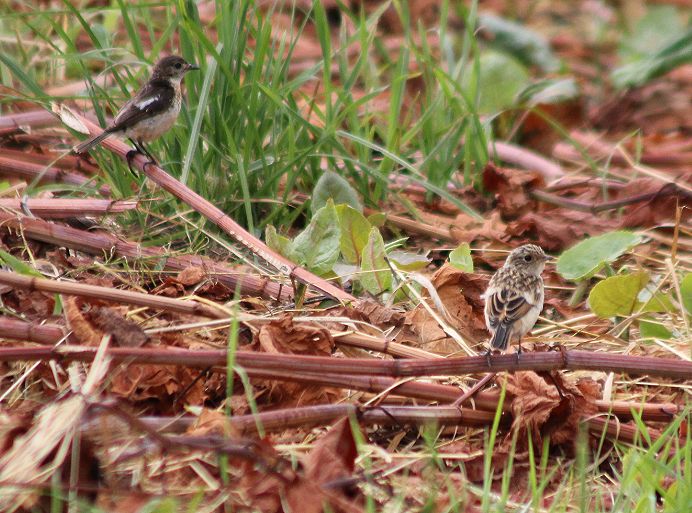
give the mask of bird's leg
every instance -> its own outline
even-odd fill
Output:
[[[487,364],[490,369],[492,367],[491,360],[492,347],[489,347],[488,350],[485,355]]]
[[[128,167],[129,171],[134,175],[136,176],[137,174],[133,168],[132,166],[132,162],[135,157],[140,153],[137,149],[131,149],[133,150],[129,150],[126,154],[126,160]]]
[[[156,159],[142,142],[138,142],[141,149],[142,153],[150,159],[144,166],[151,164],[158,166],[158,163]]]
[[[126,157],[131,171],[132,170],[131,163],[132,159],[137,155],[135,154],[140,154],[148,158],[150,160],[143,165],[143,169],[145,169],[147,165],[153,164],[154,165],[158,165],[157,161],[153,156],[146,148],[142,142],[136,140],[131,138],[130,141],[134,145],[135,149],[128,152]]]
[[[521,345],[521,339],[519,339],[518,344],[518,348],[515,354],[516,354],[516,363],[518,364],[520,360],[523,349]]]

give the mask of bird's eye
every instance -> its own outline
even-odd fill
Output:
[[[527,262],[531,262],[532,260],[532,256],[530,255],[526,255],[525,254],[524,259]]]
[[[175,68],[177,69],[181,69],[182,68],[182,64],[179,62],[175,64]]]

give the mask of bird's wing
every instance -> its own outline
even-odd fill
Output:
[[[516,292],[509,288],[500,288],[489,291],[486,295],[486,300],[485,311],[488,322],[491,327],[496,327],[501,323],[507,325],[511,324],[525,315],[535,306],[535,299],[528,294]]]
[[[492,333],[489,346],[494,349],[506,350],[511,338],[517,330],[522,331],[522,319],[529,314],[534,305],[531,299],[525,294],[516,292],[509,288],[498,288],[489,290],[486,296],[485,314],[488,327]]]
[[[149,118],[165,111],[172,106],[173,99],[175,95],[175,91],[169,83],[164,81],[151,81],[146,84],[135,97],[125,103],[114,119],[113,131],[128,129],[142,120]]]

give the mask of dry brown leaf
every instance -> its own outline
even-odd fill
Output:
[[[654,178],[641,178],[631,181],[618,191],[618,198],[626,198],[648,193],[657,194],[654,198],[645,202],[636,203],[625,207],[621,221],[621,226],[626,228],[637,227],[650,227],[666,221],[671,221],[675,219],[677,207],[690,203],[690,197],[671,183],[663,183],[659,180]],[[691,214],[689,209],[683,209],[683,224],[688,222]],[[686,178],[681,176],[681,183],[692,183],[692,175]]]
[[[232,425],[228,416],[221,412],[213,410],[204,407],[201,412],[193,424],[186,431],[187,435],[198,436],[222,436],[228,438],[237,438],[241,435]]]
[[[476,219],[464,213],[459,213],[450,227],[450,233],[455,240],[459,242],[466,242],[470,243],[481,238],[500,241],[507,238],[505,233],[507,226],[502,220],[499,211],[492,211],[481,220]]]
[[[258,458],[266,463],[261,467],[251,462],[243,462],[241,476],[238,488],[247,499],[252,510],[267,513],[299,512],[304,513],[323,513],[326,505],[333,513],[362,513],[363,509],[352,501],[336,488],[326,489],[320,485],[324,482],[317,479],[318,475],[310,477],[283,464],[276,452],[266,440],[260,440]],[[327,434],[325,444],[332,445],[334,437]],[[315,450],[325,455],[319,448],[323,442],[318,441]],[[321,469],[327,463],[318,458]],[[337,443],[334,448],[343,447]],[[308,456],[308,466],[312,457]],[[335,436],[338,442],[341,437]],[[266,462],[274,463],[268,466]],[[284,504],[289,507],[284,509]]]
[[[200,370],[170,365],[129,364],[118,369],[112,378],[111,393],[136,402],[146,401],[152,399],[157,399],[157,406],[164,412],[172,403],[174,399],[190,405],[203,405],[211,394],[216,394],[223,386],[223,382],[217,374],[213,374],[207,379],[198,379]],[[184,397],[178,396],[184,392]]]
[[[261,327],[257,338],[261,349],[266,352],[327,356],[331,355],[334,347],[334,341],[329,331],[325,328],[295,323],[290,315],[286,314],[281,317]],[[299,383],[290,383],[283,381],[271,381],[270,398],[275,402],[280,402],[285,407],[296,405],[316,404],[335,401],[343,395],[342,391],[317,385],[303,385]]]
[[[179,283],[176,279],[169,277],[160,285],[151,290],[150,292],[152,295],[156,295],[168,297],[177,297],[185,295],[185,290],[183,285]]]
[[[404,319],[404,313],[385,306],[371,299],[363,299],[357,303],[354,307],[348,307],[343,310],[348,317],[366,321],[376,326],[387,326],[400,325]]]
[[[86,315],[89,319],[94,327],[100,331],[112,335],[113,345],[124,347],[140,347],[148,341],[148,336],[139,325],[127,319],[114,309],[105,307],[97,307],[90,310]]]
[[[618,223],[614,220],[605,219],[589,213],[560,209],[553,209],[541,212],[530,212],[508,225],[507,231],[509,235],[536,242],[547,251],[560,251],[571,246],[586,235],[597,235],[615,228]]]
[[[476,343],[488,337],[483,313],[483,301],[480,296],[487,286],[488,277],[481,275],[465,273],[446,263],[433,276],[431,280],[436,289],[441,300],[451,317],[451,324],[462,336],[466,340]],[[406,315],[406,325],[421,339],[421,345],[424,349],[442,354],[448,354],[458,351],[459,347],[440,327],[437,321],[429,314],[425,308],[420,305]]]
[[[285,353],[330,356],[334,348],[334,342],[330,333],[325,328],[295,323],[289,314],[285,314],[278,319],[274,320],[260,328],[258,338],[260,346],[265,352],[274,353]]]
[[[507,376],[506,392],[512,396],[512,410],[514,418],[512,429],[519,432],[518,437],[519,441],[525,440],[526,432],[537,434],[540,428],[548,419],[551,413],[559,404],[559,395],[555,386],[547,384],[539,375],[531,371],[521,371]]]
[[[74,296],[65,297],[64,303],[63,301],[65,317],[68,326],[72,331],[74,336],[81,344],[89,346],[98,346],[103,337],[105,332],[95,327],[86,317],[81,309],[83,303],[81,299]]]
[[[337,511],[362,511],[361,507],[348,500],[340,488],[328,486],[332,483],[351,476],[353,472],[355,459],[358,454],[348,417],[337,421],[327,433],[319,439],[305,460],[305,478],[301,480],[298,486],[291,487],[288,491],[288,501],[292,507],[292,511],[313,511],[321,513],[324,504],[328,504]]]
[[[531,371],[509,374],[506,379],[507,392],[512,396],[512,409],[514,420],[511,429],[517,432],[518,447],[525,447],[527,431],[539,448],[541,436],[550,436],[552,445],[571,444],[576,441],[580,422],[583,417],[593,414],[598,410],[594,401],[600,397],[600,388],[592,381],[582,381],[576,384],[569,383],[559,372],[553,373],[549,383],[541,376]],[[504,444],[511,443],[508,436]]]
[[[485,189],[495,194],[498,209],[504,218],[516,218],[522,215],[535,210],[537,202],[528,195],[530,190],[540,187],[544,184],[543,176],[536,172],[516,169],[497,167],[489,163],[483,171],[483,184]]]
[[[188,287],[196,284],[205,279],[206,273],[202,267],[196,266],[189,266],[180,272],[177,277],[177,281],[184,286]]]
[[[208,281],[202,284],[196,291],[196,295],[204,297],[213,300],[223,302],[233,298],[234,294],[234,290],[219,281]]]
[[[319,439],[310,452],[305,462],[306,477],[320,484],[325,484],[331,481],[349,476],[353,473],[355,460],[358,454],[349,419],[343,418],[335,423],[326,434]]]
[[[170,396],[180,391],[182,387],[177,375],[177,368],[173,366],[138,364],[130,364],[117,371],[113,377],[111,388],[111,392],[134,401],[141,401],[154,398],[162,399],[166,396]]]
[[[20,313],[38,316],[42,318],[50,317],[53,313],[55,306],[54,294],[37,291],[32,291],[16,289],[11,291],[7,298],[3,298],[11,308]]]

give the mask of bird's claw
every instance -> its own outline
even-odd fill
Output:
[[[159,164],[153,159],[151,159],[149,160],[143,164],[142,170],[145,172],[146,172],[147,165],[148,166],[152,165],[156,167]]]
[[[515,354],[516,356],[516,364],[519,364],[523,350],[520,344],[519,343],[518,348]]]

